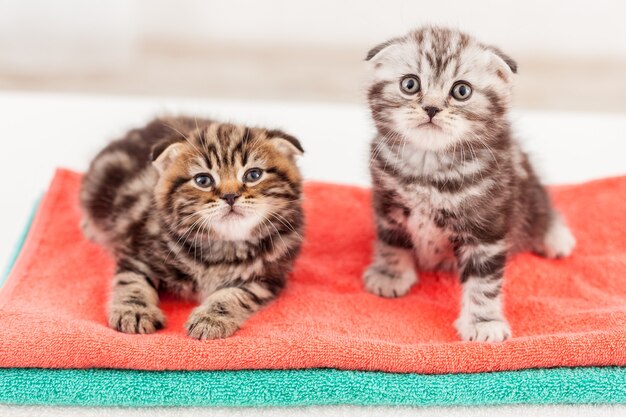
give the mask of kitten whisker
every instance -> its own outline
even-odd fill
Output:
[[[187,142],[197,151],[199,155],[202,155],[203,154],[191,141],[185,134],[173,126],[166,123],[164,123],[165,126],[180,134],[186,142]]]
[[[282,216],[277,213],[270,212],[267,214],[274,216],[281,223],[294,233],[297,237],[302,238],[302,237],[296,230],[290,222]]]

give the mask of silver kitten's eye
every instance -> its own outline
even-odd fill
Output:
[[[410,95],[417,94],[415,93],[419,92],[421,87],[419,78],[414,75],[407,75],[402,78],[400,84],[400,88],[403,93]]]
[[[470,98],[472,94],[472,86],[468,83],[463,81],[459,81],[454,84],[452,88],[450,93],[452,97],[459,101],[464,101]]]
[[[257,168],[252,168],[248,170],[247,170],[244,175],[243,177],[243,181],[246,182],[250,183],[258,181],[262,176],[263,172],[261,169]]]
[[[198,174],[194,177],[194,181],[199,187],[204,188],[208,188],[214,184],[214,180],[212,176],[209,174]]]

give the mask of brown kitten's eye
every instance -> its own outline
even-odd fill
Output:
[[[420,81],[418,77],[414,75],[407,75],[401,79],[400,86],[402,92],[406,94],[413,95],[420,91],[421,86]]]
[[[214,184],[214,180],[212,176],[209,174],[198,174],[194,177],[194,181],[199,187],[204,188],[208,188]]]
[[[472,94],[472,86],[468,83],[463,81],[459,81],[454,84],[452,88],[450,93],[452,97],[459,101],[464,101],[470,98]]]
[[[258,181],[261,177],[263,173],[262,169],[257,168],[253,168],[248,170],[247,170],[243,177],[243,182],[247,182],[249,183]]]

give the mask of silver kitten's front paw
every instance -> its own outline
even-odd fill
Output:
[[[145,307],[141,306],[120,304],[112,305],[109,315],[109,326],[121,332],[132,334],[147,334],[152,333],[164,327],[165,322],[165,318],[159,307],[149,305]]]
[[[501,342],[511,337],[511,331],[508,323],[504,319],[500,319],[476,322],[464,320],[460,318],[455,324],[458,333],[462,340],[466,341],[489,342]]]
[[[224,338],[232,335],[239,327],[237,323],[233,320],[226,319],[219,315],[201,308],[197,308],[192,312],[185,325],[189,336],[195,339],[203,340]]]
[[[393,298],[405,295],[417,281],[417,275],[414,270],[408,269],[400,272],[392,271],[377,264],[373,264],[365,271],[363,277],[366,289],[371,293],[382,297]]]

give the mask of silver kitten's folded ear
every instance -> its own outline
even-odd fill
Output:
[[[152,147],[151,157],[153,164],[157,170],[161,173],[167,169],[180,153],[180,152],[184,138],[180,137],[171,137],[173,138],[164,139]]]
[[[514,74],[516,74],[518,70],[518,66],[516,62],[513,59],[498,48],[493,46],[487,46],[487,50],[491,51],[492,52],[497,56],[504,61],[504,62],[511,70]]]
[[[369,61],[371,60],[382,51],[388,47],[396,43],[401,39],[399,38],[393,38],[372,48],[367,54],[365,61]]]
[[[268,130],[267,133],[269,139],[273,144],[278,151],[287,156],[291,158],[302,155],[304,153],[304,149],[298,139],[293,136],[279,130]]]

